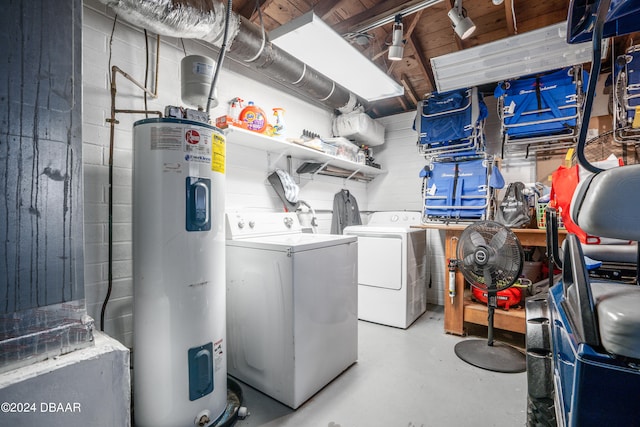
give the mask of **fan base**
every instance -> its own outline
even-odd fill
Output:
[[[475,339],[470,339],[457,343],[454,348],[455,354],[464,361],[474,366],[490,371],[506,373],[517,373],[526,371],[526,356],[516,349],[508,345],[497,342],[494,342],[494,346],[489,346],[485,340]]]

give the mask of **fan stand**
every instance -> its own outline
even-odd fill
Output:
[[[497,290],[494,283],[487,288],[488,298],[488,333],[487,342],[480,339],[471,339],[462,341],[455,345],[454,351],[457,356],[464,361],[474,366],[490,371],[508,373],[517,373],[526,371],[526,359],[524,354],[509,345],[498,342],[494,343],[493,334],[494,312],[497,307]]]

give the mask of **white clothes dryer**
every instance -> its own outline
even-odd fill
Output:
[[[406,329],[422,314],[426,311],[426,289],[430,275],[425,230],[409,228],[420,223],[420,212],[376,212],[370,215],[367,225],[351,226],[344,228],[343,235],[358,236],[358,319]]]
[[[227,303],[228,369],[229,374],[294,409],[298,407],[350,366],[357,361],[357,240],[355,236],[312,234],[303,233],[297,217],[294,213],[227,213],[226,271]]]

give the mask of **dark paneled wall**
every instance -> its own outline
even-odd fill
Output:
[[[82,0],[3,0],[0,16],[0,314],[84,298],[83,261],[83,216],[81,110]]]

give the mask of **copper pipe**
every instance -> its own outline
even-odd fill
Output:
[[[113,157],[115,138],[115,125],[119,123],[116,119],[116,114],[124,113],[127,114],[156,114],[160,117],[164,116],[161,111],[156,111],[125,109],[116,109],[116,96],[117,92],[116,81],[116,77],[118,73],[153,98],[157,98],[158,90],[159,61],[160,53],[160,37],[158,34],[157,38],[156,61],[154,85],[155,93],[148,89],[123,70],[116,66],[111,66],[110,93],[111,102],[110,111],[110,117],[106,120],[110,125],[108,169],[108,277],[108,286],[106,295],[101,309],[100,326],[101,331],[104,331],[104,324],[106,308],[111,295],[113,284],[113,278],[112,274],[113,268]]]
[[[138,114],[155,114],[161,117],[163,116],[163,112],[156,110],[141,110],[121,109],[116,109],[115,112],[117,113]]]

